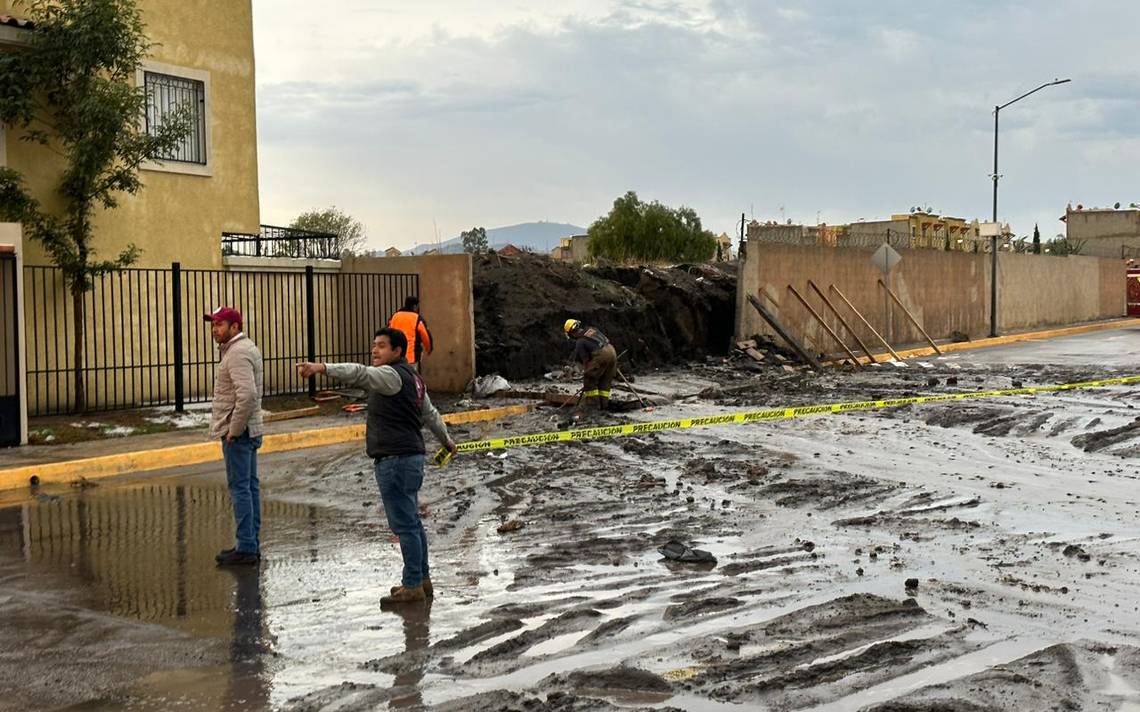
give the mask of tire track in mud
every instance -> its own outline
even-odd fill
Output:
[[[785,709],[823,708],[850,709],[857,699],[889,709],[1004,709],[1049,708],[1033,692],[1054,669],[1049,656],[1032,657],[1012,676],[990,671],[1002,694],[978,699],[970,689],[982,681],[952,671],[970,667],[990,644],[1026,634],[1070,636],[1103,605],[1139,597],[1140,587],[1126,575],[1137,564],[1122,533],[1023,531],[1008,516],[1019,500],[995,473],[916,478],[914,483],[877,477],[871,464],[854,455],[851,467],[780,450],[780,429],[756,429],[736,440],[654,433],[611,443],[576,443],[547,452],[513,453],[502,461],[470,458],[482,478],[497,478],[465,508],[455,531],[475,528],[495,541],[498,594],[463,597],[465,622],[417,657],[397,654],[365,663],[395,675],[415,669],[456,682],[452,689],[432,695],[425,707],[439,710],[610,709],[652,702],[692,710],[703,702]],[[865,417],[839,416],[809,430],[824,438],[859,438],[878,431],[882,421],[903,419],[942,431],[938,437],[965,450],[982,441],[997,457],[1071,470],[1077,450],[1058,438],[1102,417],[1084,436],[1118,428],[1125,409],[1117,394],[1083,395],[1079,411],[1066,411],[1068,400],[1043,398],[969,410],[947,404]],[[720,559],[716,568],[701,570],[660,562],[655,548],[673,537],[710,549]],[[869,694],[919,671],[936,671],[948,681],[887,704]],[[872,383],[872,396],[911,392],[932,375],[927,370],[914,380]],[[1140,665],[1128,654],[1114,653],[1115,673],[1130,681]],[[1032,460],[1035,446],[1052,444],[1073,454]],[[526,524],[518,531],[496,536],[493,526],[510,517]],[[1089,452],[1102,457],[1131,442],[1126,438]],[[438,517],[445,520],[459,509],[441,502]],[[1085,689],[1097,680],[1082,661]],[[1132,613],[1117,628],[1140,627]],[[1003,700],[1029,701],[1027,708],[997,704]],[[1080,703],[1094,698],[1082,692],[1069,698]],[[1098,601],[1094,585],[1112,593]]]

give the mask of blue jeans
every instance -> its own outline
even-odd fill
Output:
[[[227,477],[227,482],[233,506],[236,534],[236,550],[245,553],[260,553],[259,536],[261,521],[259,481],[257,471],[257,450],[262,444],[262,436],[251,438],[247,430],[231,442],[222,439],[222,448]]]
[[[429,577],[427,537],[418,511],[418,494],[423,482],[424,454],[380,458],[375,461],[375,474],[390,529],[399,537],[403,561],[402,586],[407,587],[418,587]]]

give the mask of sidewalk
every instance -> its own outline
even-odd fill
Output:
[[[49,445],[30,445],[0,450],[0,471],[22,466],[37,465],[119,454],[130,451],[147,451],[187,445],[201,444],[210,441],[205,427],[195,427],[158,433],[104,438],[76,443]],[[363,413],[315,416],[265,423],[266,435],[296,432],[309,429],[321,429],[363,423]]]
[[[1101,321],[1043,330],[1018,332],[1000,336],[961,342],[938,343],[938,347],[942,354],[988,348],[1034,340],[1042,340],[1125,328],[1140,327],[1140,319],[1129,317],[1107,321]],[[926,346],[895,351],[901,359],[931,356],[936,354],[935,350]],[[874,354],[875,361],[882,362],[892,360],[892,354],[885,352]],[[870,363],[870,359],[863,355],[859,360],[864,365]]]
[[[220,443],[209,439],[204,428],[51,446],[26,446],[0,451],[0,490],[28,487],[34,475],[40,484],[67,484],[81,479],[92,480],[126,474],[199,464],[222,459]],[[261,453],[271,453],[357,441],[363,443],[365,424],[362,414],[319,416],[267,423]],[[487,421],[527,412],[534,408],[533,403],[442,414],[444,421],[450,425]]]

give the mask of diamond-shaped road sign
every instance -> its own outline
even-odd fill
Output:
[[[885,275],[889,274],[902,259],[898,252],[891,247],[888,243],[883,243],[879,249],[875,252],[871,258],[871,262]]]

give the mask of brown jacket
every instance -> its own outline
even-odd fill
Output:
[[[261,405],[263,389],[263,366],[262,355],[254,343],[241,332],[220,346],[221,358],[217,368],[216,382],[213,396],[210,427],[210,436],[216,440],[228,436],[238,437],[248,428],[250,437],[262,436],[263,426]]]

